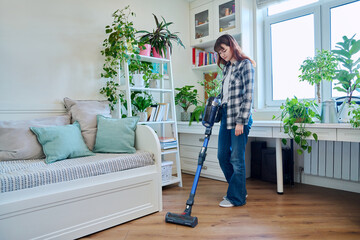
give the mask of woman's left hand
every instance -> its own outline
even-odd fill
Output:
[[[239,136],[239,135],[243,134],[244,125],[238,124],[236,124],[235,131],[235,136]]]

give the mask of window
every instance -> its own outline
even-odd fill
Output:
[[[308,5],[312,3],[319,1],[317,0],[301,0],[303,1],[295,0],[290,0],[282,3],[276,4],[275,4],[269,7],[268,10],[268,14],[269,16],[277,14],[283,12],[293,9]]]
[[[282,100],[288,98],[286,97],[292,98],[294,93],[296,92],[298,98],[313,98],[315,93],[313,87],[306,83],[297,81],[297,77],[299,74],[299,66],[305,58],[313,54],[314,42],[312,41],[314,33],[313,14],[303,16],[286,21],[275,23],[271,25],[271,33],[272,53],[272,68],[273,90],[272,92],[273,100]],[[309,36],[305,38],[302,36]]]
[[[355,39],[360,39],[360,25],[357,23],[360,23],[360,1],[358,1],[338,6],[329,8],[330,13],[331,33],[331,49],[336,49],[335,45],[338,42],[343,42],[342,36],[346,36],[350,39],[356,33]],[[335,97],[345,96],[344,94],[332,88],[332,96]],[[360,51],[355,56],[354,60],[360,58]],[[360,92],[354,91],[354,96],[360,96]]]
[[[315,86],[311,86],[306,82],[299,82],[300,66],[307,57],[313,57],[317,49],[334,49],[336,43],[342,40],[342,36],[348,34],[349,39],[357,32],[356,39],[360,39],[360,21],[360,0],[310,0],[298,1],[290,0],[283,3],[272,6],[268,8],[268,15],[265,20],[265,32],[266,84],[266,106],[279,106],[287,97],[291,98],[295,95],[299,98],[315,99]],[[342,95],[337,90],[332,91],[332,84],[327,82],[322,84],[322,99],[326,99],[335,96]]]

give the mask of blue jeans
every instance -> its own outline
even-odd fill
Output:
[[[226,105],[222,108],[222,117],[220,125],[219,135],[218,140],[218,158],[220,166],[228,183],[227,198],[232,204],[236,206],[240,206],[246,204],[246,196],[247,194],[246,185],[245,152],[245,148],[248,140],[248,135],[253,121],[251,115],[249,119],[248,125],[244,125],[244,133],[238,136],[235,136],[235,129],[226,129],[226,124],[227,112]]]

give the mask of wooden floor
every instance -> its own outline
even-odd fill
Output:
[[[199,220],[198,226],[194,228],[165,223],[164,219],[166,212],[180,213],[184,210],[186,201],[190,192],[194,176],[183,174],[183,189],[175,185],[163,188],[163,211],[109,229],[83,238],[87,240],[100,239],[132,240],[137,239],[151,240],[194,239],[198,240],[227,239],[334,239],[338,240],[351,239],[360,239],[360,194],[300,184],[293,186],[285,186],[283,195],[277,195],[275,184],[252,179],[247,180],[248,199],[246,206],[229,208],[222,208],[218,205],[226,191],[227,183],[205,178],[200,178],[195,199],[192,216],[197,216]]]

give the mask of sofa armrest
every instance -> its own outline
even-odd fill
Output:
[[[138,150],[142,150],[150,152],[154,154],[154,159],[156,163],[155,164],[159,166],[160,173],[161,171],[161,150],[160,143],[158,137],[155,132],[151,127],[144,125],[137,125],[136,131],[135,134],[135,148]]]

